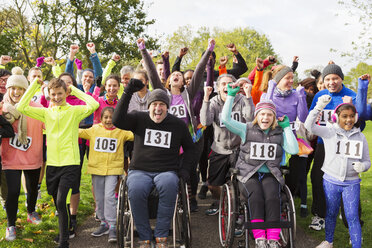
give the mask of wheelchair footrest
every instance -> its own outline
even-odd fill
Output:
[[[244,224],[244,228],[247,229],[259,229],[278,228],[293,228],[293,223],[286,221],[278,221],[274,222],[254,222],[256,223],[246,222]]]

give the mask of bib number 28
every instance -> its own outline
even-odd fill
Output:
[[[145,132],[145,134],[144,145],[157,147],[166,148],[170,148],[171,137],[172,133],[170,132],[163,131],[150,129],[146,129]]]

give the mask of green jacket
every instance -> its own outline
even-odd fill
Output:
[[[78,142],[79,123],[85,118],[92,114],[100,105],[90,96],[84,93],[75,87],[70,85],[71,94],[86,102],[86,105],[79,105],[73,106],[68,104],[63,106],[57,106],[49,108],[41,108],[29,106],[30,101],[36,92],[40,89],[40,85],[35,80],[25,93],[18,105],[17,110],[30,117],[41,121],[45,123],[47,142],[47,165],[55,166],[80,165],[80,160]]]

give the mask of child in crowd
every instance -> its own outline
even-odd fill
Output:
[[[280,221],[280,196],[281,188],[284,184],[284,179],[280,170],[280,163],[284,152],[291,154],[298,154],[298,144],[295,136],[291,129],[289,119],[287,116],[276,119],[276,108],[273,102],[269,100],[263,100],[257,104],[254,114],[255,118],[252,122],[244,123],[234,120],[231,116],[231,112],[233,107],[234,99],[240,88],[235,85],[227,85],[228,94],[221,116],[226,128],[241,138],[241,143],[238,160],[236,166],[240,171],[238,177],[240,191],[248,201],[251,216],[251,222]],[[256,248],[280,248],[279,239],[280,229],[275,228],[265,230],[257,229],[252,230],[256,245]]]
[[[69,235],[69,214],[66,203],[67,196],[70,190],[76,181],[76,178],[79,174],[80,167],[79,166],[80,160],[78,144],[78,131],[79,123],[97,109],[99,105],[92,97],[84,93],[73,86],[67,87],[63,80],[53,78],[48,85],[48,91],[52,107],[46,108],[33,107],[29,105],[31,99],[42,85],[42,81],[36,79],[30,86],[19,103],[17,110],[22,113],[45,123],[47,142],[48,140],[47,159],[46,181],[48,193],[52,196],[59,214],[59,247],[69,247],[68,241]],[[72,106],[66,103],[66,97],[70,94],[74,95],[86,102],[86,105]]]
[[[12,242],[16,237],[16,223],[22,171],[25,174],[26,188],[28,193],[27,198],[27,221],[33,224],[40,224],[41,220],[38,214],[35,210],[38,192],[38,185],[41,168],[43,164],[43,122],[26,116],[22,114],[17,110],[15,105],[19,102],[28,87],[28,82],[26,78],[23,74],[23,70],[17,66],[12,69],[12,75],[8,79],[6,86],[7,91],[4,97],[3,115],[12,125],[16,133],[15,137],[9,138],[4,138],[2,144],[2,167],[7,181],[8,189],[8,194],[6,202],[6,209],[8,221],[8,226],[6,230],[6,235],[5,239]],[[31,101],[30,106],[38,108],[43,107],[39,104]]]
[[[79,129],[79,137],[90,140],[90,160],[89,158],[87,173],[92,174],[92,180],[96,204],[96,212],[101,222],[100,227],[92,233],[92,236],[98,237],[108,233],[109,235],[108,242],[116,242],[116,212],[115,189],[117,184],[118,176],[124,174],[123,165],[124,161],[123,146],[126,141],[133,141],[134,137],[132,132],[118,129],[112,125],[112,116],[114,111],[114,107],[105,107],[101,113],[101,123],[93,125],[90,129]]]
[[[318,98],[316,105],[307,118],[305,123],[305,127],[314,134],[319,136],[324,140],[325,157],[322,169],[324,173],[323,180],[323,186],[325,194],[326,202],[325,235],[325,240],[316,248],[332,248],[335,228],[340,206],[341,196],[344,204],[345,213],[349,228],[349,232],[353,248],[360,248],[362,238],[360,221],[358,215],[358,209],[360,197],[360,182],[359,173],[367,171],[371,165],[367,140],[357,125],[358,115],[356,109],[353,104],[347,103],[343,103],[337,106],[334,111],[332,117],[333,123],[328,122],[326,126],[319,126],[315,122],[319,114],[328,104],[331,100],[331,96],[324,95]]]

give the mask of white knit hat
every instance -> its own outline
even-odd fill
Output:
[[[14,67],[11,72],[12,72],[12,75],[8,78],[6,86],[6,90],[7,89],[10,87],[20,87],[25,89],[26,91],[28,87],[28,85],[29,87],[27,78],[23,75],[23,70],[19,67]]]

